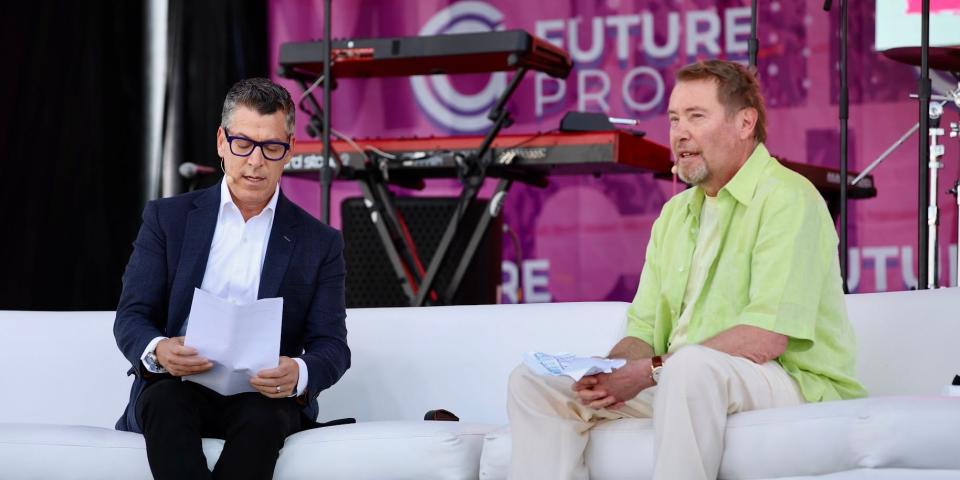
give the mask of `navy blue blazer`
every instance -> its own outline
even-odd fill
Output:
[[[149,342],[157,336],[176,337],[188,316],[195,287],[201,287],[219,211],[221,185],[173,197],[149,202],[143,211],[143,221],[123,277],[123,286],[115,318],[114,333],[119,348],[133,366],[127,373],[135,376],[126,410],[115,426],[119,430],[141,432],[136,415],[136,402],[147,384],[169,375],[151,373],[144,368],[140,358]],[[346,339],[344,292],[345,271],[342,236],[338,231],[321,223],[286,198],[281,191],[279,196],[261,275],[258,298],[284,297],[280,355],[301,358],[307,366],[308,378],[307,391],[298,398],[306,417],[313,421],[318,415],[316,396],[337,381],[350,366],[350,352]]]

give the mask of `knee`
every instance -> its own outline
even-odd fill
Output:
[[[242,414],[238,415],[234,420],[236,428],[262,434],[284,438],[294,430],[293,422],[295,414],[290,411],[290,407],[284,399],[270,399],[258,394],[251,393],[243,402]]]
[[[514,368],[511,373],[508,380],[508,396],[510,399],[529,396],[531,392],[535,392],[537,385],[543,382],[543,379],[534,374],[527,366],[522,363]]]
[[[529,384],[528,376],[530,372],[526,365],[520,364],[512,370],[508,378],[507,389],[508,397],[513,398],[519,391],[523,391]]]
[[[664,363],[661,379],[661,384],[684,384],[701,387],[719,379],[719,368],[722,363],[718,357],[724,354],[708,347],[697,345],[690,345],[679,349]]]
[[[571,397],[576,396],[572,390],[572,380],[565,376],[542,376],[535,373],[524,364],[519,364],[511,373],[508,380],[508,400],[514,402],[520,402],[534,404],[539,404],[550,398],[561,396]]]
[[[533,401],[535,402],[543,396],[544,379],[538,376],[522,363],[514,368],[509,377],[508,382],[507,396],[509,402],[526,403]]]
[[[142,408],[148,408],[152,409],[163,408],[176,408],[182,404],[189,394],[185,385],[181,381],[169,380],[161,380],[154,384],[150,385],[143,391],[138,399],[138,405]]]
[[[183,382],[176,380],[161,380],[155,384],[148,386],[141,394],[137,400],[136,408],[139,421],[142,426],[158,422],[186,421],[189,416],[191,393]]]

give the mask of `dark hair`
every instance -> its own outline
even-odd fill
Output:
[[[754,131],[754,138],[762,144],[766,139],[766,114],[763,98],[760,92],[760,85],[754,73],[749,69],[740,64],[722,60],[706,60],[687,65],[677,72],[677,80],[681,82],[686,81],[710,79],[718,83],[718,100],[726,109],[729,115],[745,108],[754,108],[758,113]]]
[[[224,101],[221,119],[221,127],[228,128],[234,112],[238,105],[244,106],[255,110],[262,115],[269,115],[279,111],[284,112],[286,133],[290,135],[294,135],[295,121],[295,109],[289,92],[283,87],[266,78],[248,78],[240,81],[233,85],[228,92]]]

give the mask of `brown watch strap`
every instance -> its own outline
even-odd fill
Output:
[[[661,356],[657,355],[658,356],[653,356],[651,359],[651,370],[662,367],[663,365],[663,360]]]

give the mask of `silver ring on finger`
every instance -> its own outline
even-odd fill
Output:
[[[281,388],[280,385],[277,385],[276,388],[276,393],[280,393],[281,392]]]

